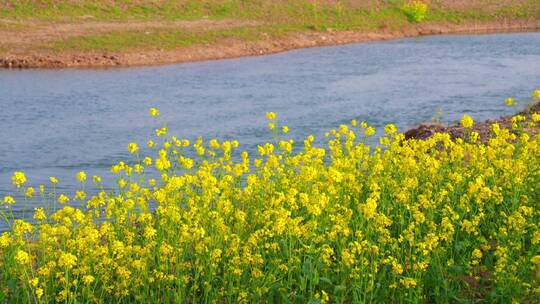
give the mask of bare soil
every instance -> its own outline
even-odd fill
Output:
[[[441,23],[424,23],[408,26],[399,31],[393,31],[384,27],[372,32],[342,31],[332,31],[320,32],[314,31],[292,34],[278,39],[272,38],[268,34],[264,40],[248,41],[240,39],[225,39],[210,45],[197,45],[170,50],[156,49],[132,50],[113,52],[71,51],[54,52],[45,48],[31,48],[37,44],[57,40],[61,37],[75,37],[85,35],[100,34],[122,30],[143,30],[149,33],[154,29],[202,28],[221,29],[259,25],[255,22],[232,20],[209,20],[162,22],[84,22],[73,24],[49,24],[37,22],[20,24],[16,22],[0,19],[0,55],[0,67],[9,68],[55,68],[78,67],[103,67],[165,64],[270,54],[293,49],[392,39],[427,35],[450,34],[464,34],[500,32],[540,31],[540,20],[503,20],[492,22],[472,22],[463,24]]]

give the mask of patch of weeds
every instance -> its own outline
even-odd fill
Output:
[[[428,4],[421,1],[415,1],[417,0],[404,4],[402,8],[404,13],[411,22],[417,23],[422,21],[426,18],[428,10]]]

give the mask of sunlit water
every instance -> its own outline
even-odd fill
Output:
[[[49,175],[60,179],[59,190],[72,194],[78,187],[74,177],[81,170],[107,177],[110,165],[129,157],[126,147],[131,140],[142,144],[153,135],[153,130],[159,125],[147,115],[149,107],[158,107],[172,134],[193,139],[200,135],[205,138],[238,139],[243,149],[253,151],[257,144],[271,139],[264,116],[267,111],[276,111],[280,122],[290,125],[292,137],[299,142],[310,133],[321,139],[324,132],[354,118],[367,121],[379,128],[388,122],[396,123],[402,131],[421,122],[429,121],[441,109],[443,121],[454,121],[465,112],[480,120],[511,113],[513,109],[503,105],[506,96],[526,101],[533,90],[540,87],[540,33],[468,36],[439,36],[299,50],[267,56],[164,66],[99,70],[0,70],[0,200],[6,194],[14,191],[10,178],[15,169],[26,172],[30,184],[48,183]]]

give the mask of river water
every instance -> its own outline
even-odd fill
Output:
[[[201,135],[206,138],[238,139],[244,149],[253,150],[257,144],[271,139],[264,116],[266,111],[276,111],[281,122],[290,125],[292,137],[298,141],[311,133],[320,138],[328,130],[352,119],[365,120],[380,128],[387,123],[396,123],[401,130],[429,120],[439,111],[443,113],[441,120],[446,122],[458,120],[465,112],[480,120],[511,113],[516,110],[504,105],[504,99],[509,96],[525,102],[534,89],[540,88],[540,33],[520,33],[468,36],[450,35],[307,49],[266,56],[163,66],[91,70],[85,69],[41,70],[0,70],[0,198],[14,191],[10,178],[14,170],[25,171],[31,185],[47,182],[49,176],[59,177],[59,190],[71,193],[78,187],[74,177],[79,170],[106,176],[111,165],[129,157],[126,147],[129,141],[144,143],[158,126],[147,114],[149,107],[158,107],[171,133],[191,139]]]

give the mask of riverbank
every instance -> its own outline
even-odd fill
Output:
[[[109,67],[165,64],[271,54],[294,49],[441,34],[476,34],[480,33],[536,31],[540,30],[540,4],[533,1],[504,1],[494,4],[486,0],[462,1],[431,1],[425,20],[419,23],[409,20],[398,1],[389,2],[359,0],[344,3],[339,2],[299,1],[292,4],[286,1],[278,1],[272,5],[265,3],[262,8],[254,5],[258,1],[238,2],[232,7],[219,6],[217,2],[208,0],[206,6],[194,7],[182,6],[176,10],[158,6],[155,11],[149,10],[149,6],[119,8],[117,4],[102,7],[98,10],[90,10],[89,6],[71,7],[67,4],[56,9],[50,7],[38,9],[36,5],[18,9],[7,6],[0,14],[0,67],[13,68]]]
[[[419,139],[424,140],[430,138],[436,133],[448,133],[452,139],[462,138],[466,136],[468,133],[473,131],[479,134],[478,140],[482,142],[486,142],[497,135],[492,130],[492,124],[498,124],[501,129],[513,130],[513,118],[517,115],[525,117],[529,122],[531,119],[531,115],[536,114],[536,115],[540,114],[540,101],[529,106],[524,110],[515,115],[505,116],[476,123],[473,126],[470,130],[466,130],[459,124],[447,126],[438,123],[422,124],[414,128],[410,129],[404,133],[406,139]],[[523,131],[532,135],[540,133],[540,124],[537,123],[532,125],[524,125],[522,128]]]
[[[295,49],[394,39],[429,35],[452,34],[477,34],[501,32],[524,32],[540,30],[540,21],[499,21],[495,22],[476,22],[464,24],[438,23],[430,23],[407,26],[400,31],[391,31],[384,29],[372,32],[362,32],[350,31],[336,32],[332,31],[322,32],[306,32],[298,33],[277,39],[267,39],[255,41],[243,41],[239,39],[232,39],[208,45],[196,45],[173,50],[117,51],[107,51],[103,52],[95,51],[77,51],[53,52],[46,50],[35,52],[4,55],[0,60],[0,66],[6,68],[38,68],[99,67],[155,65],[231,58],[272,54]]]

